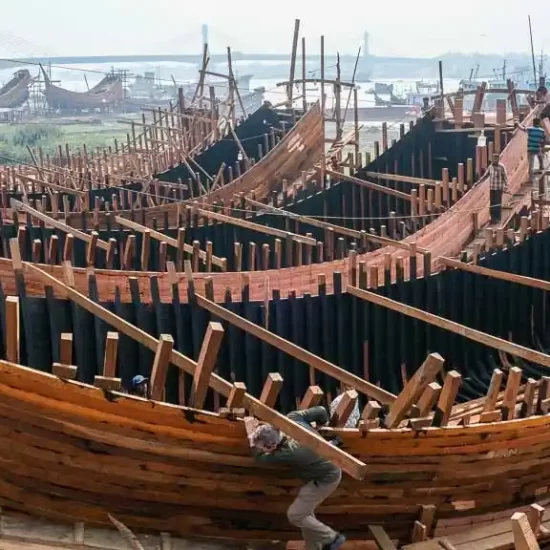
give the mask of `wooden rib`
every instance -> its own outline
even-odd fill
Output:
[[[116,332],[107,332],[106,339],[106,344],[105,348],[103,372],[103,376],[109,378],[114,378],[116,375],[116,369],[118,350],[119,338],[119,334]]]
[[[190,406],[198,409],[203,408],[207,393],[210,378],[215,366],[224,333],[222,325],[218,322],[209,322],[207,329],[202,345],[193,379],[190,400]]]
[[[285,215],[290,219],[305,223],[315,227],[327,230],[331,230],[336,234],[344,235],[358,239],[365,239],[376,244],[393,246],[407,250],[412,250],[413,246],[411,244],[385,237],[381,237],[364,231],[359,231],[316,219],[311,217],[296,214],[282,208],[275,207],[271,205],[262,203],[249,198],[245,196],[244,200],[252,205],[269,212],[278,212],[278,215]],[[429,250],[421,247],[416,247],[415,250],[419,253],[425,253]]]
[[[46,225],[60,230],[66,233],[70,233],[79,239],[87,243],[92,242],[92,236],[68,225],[47,215],[42,213],[28,205],[14,199],[11,199],[11,205],[14,210],[22,210],[29,213],[35,218],[41,221]],[[109,247],[108,243],[100,239],[97,239],[97,246],[103,250],[107,251]]]
[[[544,366],[550,369],[550,356],[545,354],[482,332],[428,312],[413,307],[368,291],[362,290],[349,284],[346,291],[351,294],[357,297],[397,312],[439,327],[495,349],[504,351],[507,353]]]
[[[294,242],[315,246],[317,242],[315,239],[290,232],[255,223],[250,221],[222,214],[198,207],[194,205],[192,209],[196,209],[201,215],[205,216],[209,219],[213,219],[222,222],[266,234],[283,239],[289,238]]]
[[[319,386],[309,386],[304,396],[299,405],[299,410],[304,410],[316,406],[320,404],[323,398],[324,394],[322,390]]]
[[[142,233],[148,232],[152,238],[160,242],[165,242],[174,248],[179,251],[182,250],[190,254],[193,254],[193,247],[183,241],[184,232],[185,230],[181,227],[181,238],[180,235],[180,231],[178,231],[178,239],[176,239],[152,229],[146,227],[135,222],[119,216],[115,216],[115,222],[129,229]],[[225,262],[223,259],[216,256],[212,256],[212,261],[214,265],[223,268],[225,267]],[[207,253],[203,250],[199,250],[199,258],[205,263],[207,260]]]
[[[407,383],[402,391],[392,405],[388,414],[385,420],[385,425],[388,429],[397,427],[407,414],[413,404],[417,402],[428,385],[433,382],[435,378],[442,368],[445,360],[437,353],[433,353],[429,355],[421,366]]]
[[[6,318],[6,338],[5,342],[6,346],[6,359],[11,362],[16,363],[20,363],[20,321],[19,296],[9,296],[5,298]]]
[[[375,385],[368,382],[292,343],[247,320],[198,294],[196,299],[199,306],[209,311],[216,317],[226,321],[270,344],[276,349],[281,350],[308,365],[335,378],[344,384],[348,385],[360,392],[373,397],[385,404],[393,403],[396,396]]]
[[[267,407],[260,401],[247,393],[244,400],[244,404],[251,414],[273,425],[300,443],[310,448],[316,453],[340,466],[343,470],[356,479],[363,479],[366,472],[367,466],[361,461],[337,447],[330,444],[319,435],[303,427],[274,410]],[[108,310],[34,265],[24,262],[23,267],[25,272],[40,278],[45,284],[64,293],[69,299],[119,331],[134,339],[141,344],[152,350],[156,350],[159,341],[140,329],[117,316]],[[173,349],[170,362],[189,374],[194,375],[198,364]],[[227,397],[231,390],[232,385],[213,372],[210,376],[210,385],[214,391]]]
[[[519,367],[511,367],[508,372],[508,377],[503,399],[502,408],[503,420],[513,420],[515,417],[515,412],[519,390],[519,386],[521,381],[522,371]]]
[[[273,408],[275,405],[279,394],[283,384],[283,380],[282,376],[278,373],[269,373],[265,383],[264,384],[260,397],[260,401],[261,401],[267,406]]]
[[[150,395],[151,399],[159,401],[163,399],[164,395],[166,376],[174,343],[173,337],[168,334],[161,334],[159,338],[159,343],[156,349],[155,356],[151,372],[150,387]]]

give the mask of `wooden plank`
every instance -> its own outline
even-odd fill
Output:
[[[6,334],[5,338],[6,352],[6,359],[13,363],[20,363],[20,319],[19,296],[7,296],[5,300],[6,322]]]
[[[241,382],[234,382],[232,386],[231,391],[227,400],[226,408],[233,409],[242,408],[243,401],[246,391],[246,385]]]
[[[399,174],[383,173],[366,171],[364,175],[370,178],[377,179],[381,179],[389,181],[403,182],[408,183],[419,185],[423,184],[429,186],[435,187],[436,185],[441,183],[441,181],[430,179],[421,178],[403,175]]]
[[[531,528],[527,517],[525,513],[517,512],[513,514],[511,519],[514,542],[516,550],[538,550],[540,549],[535,536]]]
[[[70,233],[75,237],[87,243],[92,242],[92,235],[85,233],[70,226],[59,220],[56,220],[47,215],[42,213],[28,205],[14,199],[11,199],[11,205],[13,209],[27,212],[40,221],[44,222],[45,226],[53,227],[66,233]],[[110,248],[107,242],[97,238],[97,246],[106,251]]]
[[[419,417],[423,417],[427,415],[431,411],[435,405],[437,401],[442,388],[438,382],[432,382],[427,386],[422,395],[418,401]]]
[[[413,307],[379,295],[350,285],[348,285],[346,291],[351,294],[357,297],[411,317],[439,327],[495,349],[500,350],[524,359],[544,366],[550,368],[550,356],[548,355],[502,339],[482,332],[477,330],[425,311]]]
[[[150,387],[150,398],[158,401],[163,400],[166,380],[166,376],[174,343],[173,337],[168,334],[161,334],[159,338],[159,343],[157,347],[151,372]]]
[[[203,408],[209,385],[209,380],[215,366],[220,346],[223,338],[224,332],[222,325],[218,322],[209,322],[206,333],[203,341],[193,379],[190,400],[190,406],[198,409]]]
[[[412,405],[416,403],[426,388],[435,378],[442,368],[445,360],[437,353],[433,353],[429,355],[421,366],[409,380],[402,391],[392,405],[388,414],[385,420],[385,426],[390,429],[398,426],[408,413]]]
[[[495,406],[497,402],[504,374],[499,368],[493,370],[493,372],[490,383],[486,398],[484,403],[483,412],[488,412],[494,410]]]
[[[412,538],[411,536],[412,542],[421,542],[427,539],[427,529],[425,525],[419,521],[415,521],[413,527]]]
[[[443,387],[438,402],[434,418],[434,426],[446,426],[450,416],[454,402],[456,398],[463,377],[456,371],[449,371],[446,376]]]
[[[535,503],[530,506],[526,513],[530,526],[535,536],[539,535],[541,528],[541,524],[543,516],[545,509],[540,505]]]
[[[379,550],[397,550],[397,547],[395,546],[383,527],[376,525],[368,525],[369,531],[373,538]]]
[[[190,254],[193,254],[193,247],[183,241],[184,233],[185,229],[181,228],[178,231],[178,238],[176,239],[152,229],[146,227],[135,222],[119,216],[115,216],[115,222],[129,229],[142,233],[149,232],[150,237],[160,242],[165,242],[170,246],[176,249],[181,255],[181,250]],[[212,256],[212,263],[217,266],[223,268],[225,265],[225,260],[216,256]],[[206,250],[199,250],[199,258],[204,262],[206,262],[207,258]],[[177,269],[181,272],[181,267]]]
[[[301,426],[284,415],[266,406],[258,399],[247,393],[244,400],[244,404],[251,414],[266,422],[270,423],[303,445],[325,458],[340,466],[346,473],[357,479],[363,479],[367,469],[366,464],[339,448],[329,443],[316,433]],[[105,308],[33,264],[25,262],[23,266],[24,271],[42,280],[44,284],[56,289],[64,296],[99,318],[120,332],[132,338],[149,349],[155,351],[159,341],[149,334],[119,317]],[[197,369],[197,363],[173,349],[170,362],[189,374],[194,375]],[[233,385],[213,372],[210,377],[210,385],[214,391],[228,397]]]
[[[526,383],[524,389],[524,394],[521,407],[520,413],[521,417],[528,417],[535,414],[535,409],[536,405],[535,398],[535,393],[537,385],[536,379],[529,378]]]
[[[283,383],[283,379],[279,373],[269,373],[266,381],[264,384],[261,394],[260,399],[263,403],[269,407],[273,408],[274,407]]]
[[[316,406],[320,404],[323,398],[324,394],[322,390],[319,386],[309,386],[304,396],[299,405],[299,410],[304,410]]]
[[[431,504],[429,505],[422,505],[421,508],[420,523],[426,526],[426,533],[427,537],[432,537],[435,527],[436,506]]]
[[[296,345],[247,320],[207,299],[203,295],[196,294],[197,304],[207,310],[215,316],[228,322],[270,344],[276,349],[281,350],[308,365],[338,380],[344,384],[371,397],[385,404],[393,403],[396,396],[385,390],[356,376]]]
[[[355,390],[349,390],[344,392],[330,420],[332,425],[336,427],[344,427],[356,404],[359,396]]]

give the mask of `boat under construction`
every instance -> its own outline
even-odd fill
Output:
[[[251,455],[243,418],[253,415],[340,467],[345,474],[339,488],[317,509],[318,517],[347,535],[344,548],[532,550],[550,544],[550,476],[544,467],[550,456],[550,343],[547,327],[550,320],[550,215],[544,170],[537,174],[536,190],[529,178],[525,131],[542,109],[531,97],[522,105],[511,81],[506,99],[496,99],[496,113],[483,112],[489,90],[477,87],[471,112],[464,109],[464,94],[440,92],[420,119],[399,126],[399,139],[390,143],[386,124],[371,156],[361,149],[358,119],[346,135],[341,112],[336,112],[336,138],[325,137],[325,96],[296,108],[292,90],[306,84],[291,71],[286,102],[280,106],[264,105],[242,121],[235,118],[236,94],[229,99],[227,112],[177,102],[129,123],[128,139],[103,150],[71,149],[61,143],[54,158],[32,149],[32,164],[0,167],[0,465],[0,547],[10,550],[64,548],[188,548],[190,543],[210,548],[302,548],[301,533],[288,522],[286,511],[300,485],[290,469],[260,465]],[[495,153],[509,175],[499,223],[490,222],[487,166]],[[290,411],[332,405],[330,426],[311,431],[286,416]],[[126,391],[136,374],[149,379],[148,395],[139,397]],[[337,80],[320,82],[340,93],[347,85]],[[358,405],[361,419],[352,427],[344,427]],[[297,23],[292,57],[296,58]]]

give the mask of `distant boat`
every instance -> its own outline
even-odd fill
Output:
[[[21,106],[29,99],[29,92],[28,87],[32,80],[30,73],[27,69],[23,69],[16,72],[11,80],[4,86],[0,90],[0,109],[13,109]]]

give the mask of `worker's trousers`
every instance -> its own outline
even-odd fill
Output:
[[[490,189],[490,211],[491,223],[495,224],[501,221],[502,206],[502,202],[503,190],[496,190]]]
[[[323,545],[327,545],[333,542],[338,533],[315,518],[315,507],[319,505],[335,491],[341,480],[341,474],[338,480],[329,484],[319,484],[315,482],[309,482],[301,488],[296,498],[287,511],[287,516],[290,522],[301,529],[305,543],[305,550],[319,550]]]
[[[539,170],[544,170],[544,156],[545,156],[543,152],[528,152],[529,168],[529,176],[532,187],[533,185],[533,190],[538,191],[538,187],[537,183],[534,178],[535,164],[535,159],[538,159]]]

